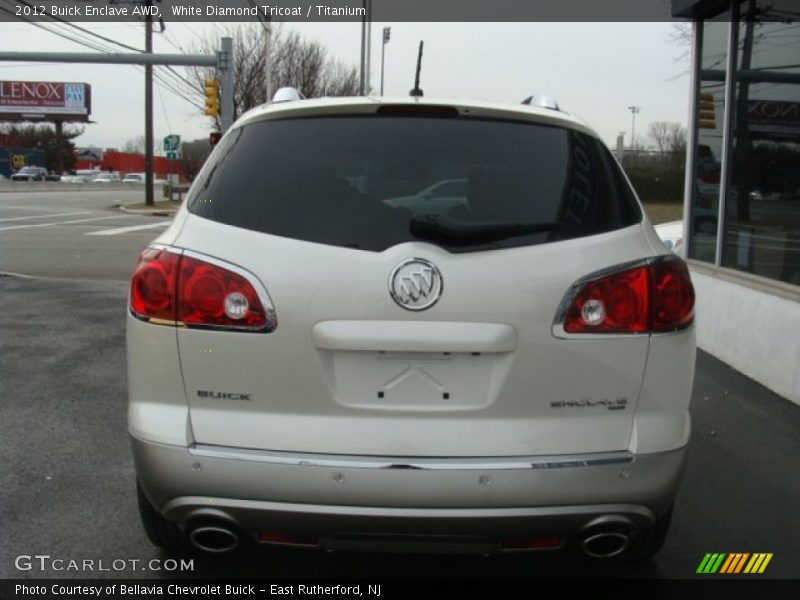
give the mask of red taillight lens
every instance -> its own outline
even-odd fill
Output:
[[[175,286],[180,256],[163,250],[148,248],[142,252],[139,262],[132,277],[130,295],[130,308],[135,315],[141,318],[175,321]]]
[[[275,321],[271,306],[265,307],[252,283],[243,275],[220,265],[185,254],[181,255],[164,250],[150,248],[143,252],[131,282],[130,308],[137,317],[148,320],[156,319],[165,320],[188,326],[207,327],[253,331],[274,331]]]
[[[651,266],[653,305],[651,329],[655,332],[665,332],[683,329],[691,324],[694,314],[694,291],[686,265],[682,260],[665,260]]]
[[[688,327],[693,320],[694,293],[687,268],[681,260],[669,258],[652,263],[623,270],[584,283],[571,295],[572,299],[563,318],[563,328],[566,333],[606,333],[629,334],[676,331]]]
[[[244,276],[217,265],[184,255],[180,261],[178,316],[178,320],[191,325],[261,330],[268,324],[268,316],[254,288]]]
[[[647,331],[649,306],[648,301],[648,280],[646,268],[642,267],[618,273],[585,284],[575,297],[568,311],[564,326],[565,331],[569,333],[589,332],[596,333],[642,333]]]

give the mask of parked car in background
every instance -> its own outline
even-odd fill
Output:
[[[695,361],[694,294],[686,264],[662,244],[616,160],[590,126],[554,107],[424,99],[348,98],[309,100],[271,102],[240,117],[215,147],[170,226],[142,254],[131,280],[127,324],[129,411],[141,519],[150,541],[171,551],[193,548],[218,554],[257,544],[330,550],[494,553],[566,549],[597,558],[624,556],[641,559],[658,552],[667,534],[691,431],[689,410]],[[427,201],[428,192],[452,183],[447,202]]]
[[[467,207],[467,189],[468,181],[464,179],[448,179],[436,183],[413,195],[386,199],[382,201],[389,206],[406,208],[414,212],[445,212],[459,206]]]
[[[140,173],[128,173],[123,177],[122,182],[125,183],[134,183],[141,184],[145,183],[145,175]]]
[[[13,181],[44,181],[48,175],[47,169],[37,166],[24,166],[12,175],[10,179]]]
[[[103,174],[103,172],[98,170],[88,170],[84,169],[70,172],[61,177],[61,182],[74,183],[85,183],[93,181],[98,175]]]
[[[111,173],[106,172],[102,172],[92,179],[92,183],[115,183],[121,181],[119,174],[115,172]]]
[[[86,176],[79,175],[75,174],[65,174],[61,176],[60,181],[66,183],[85,183],[91,180]]]

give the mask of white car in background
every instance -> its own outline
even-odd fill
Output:
[[[277,101],[243,115],[215,147],[171,225],[142,254],[131,281],[127,327],[129,413],[142,522],[151,542],[175,552],[191,547],[218,554],[258,544],[340,550],[490,553],[574,549],[593,557],[651,557],[665,540],[686,455],[695,352],[693,287],[685,263],[664,247],[613,156],[591,128],[564,112],[534,106],[407,98],[370,98]],[[415,198],[444,181],[460,182],[459,203],[391,203],[392,198]]]
[[[116,172],[102,172],[94,177],[92,180],[93,183],[116,183],[121,181],[119,174]]]
[[[128,173],[123,177],[122,182],[128,184],[145,184],[145,175],[141,173]]]

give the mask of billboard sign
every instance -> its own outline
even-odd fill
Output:
[[[45,81],[0,81],[0,120],[44,120],[87,121],[91,112],[91,85],[83,83],[49,82]]]
[[[765,100],[750,100],[748,104],[748,127],[753,138],[783,139],[788,138],[795,140],[800,136],[800,103],[796,102]]]

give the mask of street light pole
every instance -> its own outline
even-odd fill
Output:
[[[384,94],[384,80],[385,58],[385,50],[386,44],[390,41],[391,29],[389,26],[383,28],[383,42],[382,46],[381,67],[381,78],[380,95],[383,96]]]
[[[633,105],[628,107],[632,114],[632,123],[631,138],[631,142],[630,146],[631,150],[634,150],[635,138],[635,120],[636,114],[640,112],[641,107]]]

